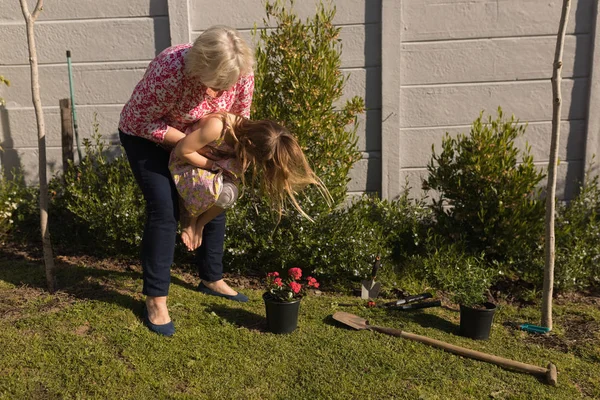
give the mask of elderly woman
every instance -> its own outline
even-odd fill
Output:
[[[122,111],[119,125],[120,139],[128,158],[133,173],[146,201],[146,211],[147,217],[143,235],[141,257],[143,272],[143,292],[146,296],[146,307],[144,311],[144,322],[151,331],[167,336],[174,335],[175,329],[167,308],[167,299],[170,282],[170,267],[173,260],[179,211],[178,194],[168,167],[170,149],[185,136],[186,129],[205,115],[219,111],[224,111],[249,117],[254,86],[253,55],[248,46],[235,30],[224,26],[215,26],[202,33],[193,44],[174,45],[160,53],[150,64]],[[223,266],[222,262],[225,226],[225,212],[205,225],[202,244],[196,251],[196,260],[201,281],[198,290],[204,293],[242,302],[249,300],[246,296],[233,290],[222,279]],[[232,201],[231,196],[224,200],[220,207],[226,208]]]

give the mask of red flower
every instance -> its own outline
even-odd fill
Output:
[[[373,301],[368,301],[367,306],[367,307],[371,308],[376,306],[376,303]]]
[[[274,284],[275,284],[280,287],[283,286],[282,279],[278,277],[274,279]]]
[[[302,270],[299,268],[290,268],[288,272],[288,275],[294,280],[299,280],[302,276]]]
[[[308,276],[310,277],[307,277],[308,286],[314,287],[317,288],[319,287],[319,283],[317,281],[314,277]]]
[[[277,272],[269,272],[267,275],[267,277],[278,277],[279,275],[279,273]]]
[[[290,282],[289,286],[293,292],[293,293],[298,294],[302,288],[302,285],[296,282]]]

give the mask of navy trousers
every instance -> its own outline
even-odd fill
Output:
[[[125,134],[120,131],[120,140],[125,151],[134,176],[143,194],[146,204],[146,221],[142,240],[141,259],[143,271],[143,294],[156,297],[168,295],[170,280],[170,268],[173,261],[176,239],[176,233],[179,215],[179,203],[177,191],[168,168],[169,151],[146,139]],[[222,262],[226,220],[224,212],[204,226],[202,246],[196,250],[195,258],[200,278],[210,282],[222,279],[223,266]]]

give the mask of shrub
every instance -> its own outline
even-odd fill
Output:
[[[556,225],[556,239],[555,284],[560,290],[581,289],[600,286],[600,191],[599,176],[591,176],[591,169],[586,172],[584,184],[577,197],[568,203],[559,205],[557,212]]]
[[[264,231],[256,228],[255,223],[260,217],[270,221],[272,217],[264,214],[245,219],[242,213],[253,213],[252,209],[247,208],[240,210],[237,204],[232,210],[237,217],[235,221],[247,222],[241,231],[229,231],[233,225],[229,223],[226,250],[226,263],[241,271],[254,270],[263,272],[274,269],[281,271],[296,265],[306,265],[307,272],[334,283],[339,283],[362,279],[369,275],[375,256],[380,253],[386,259],[389,253],[381,224],[373,220],[373,208],[374,200],[365,196],[352,203],[348,208],[341,208],[330,213],[321,215],[312,223],[297,214],[283,219],[275,232]],[[264,221],[260,227],[269,226]]]
[[[523,255],[531,255],[539,245],[543,235],[544,203],[539,198],[541,188],[536,188],[545,175],[534,165],[529,146],[522,152],[516,147],[514,141],[525,133],[525,128],[512,117],[506,121],[499,107],[497,119],[490,117],[485,122],[482,113],[474,122],[468,135],[460,134],[454,139],[447,134],[443,141],[441,154],[434,153],[428,167],[429,176],[424,182],[424,189],[439,191],[439,198],[431,204],[437,220],[437,232],[453,240],[464,241],[468,250],[475,254],[485,253],[491,259],[513,261],[516,269],[527,268]]]
[[[287,10],[280,1],[266,1],[265,26],[277,26],[272,30],[261,30],[256,51],[256,79],[252,113],[254,119],[272,119],[281,122],[294,133],[317,174],[329,189],[336,205],[345,200],[349,169],[361,158],[357,147],[356,116],[364,110],[363,100],[357,96],[348,101],[341,109],[335,109],[334,104],[342,95],[347,78],[341,72],[341,48],[339,36],[340,28],[333,25],[335,8],[328,9],[320,2],[316,14],[304,22],[295,14]],[[308,191],[302,206],[311,216],[329,209],[318,191]]]
[[[256,54],[256,79],[252,113],[254,119],[274,119],[288,127],[296,136],[314,170],[330,191],[336,205],[340,205],[346,198],[349,169],[361,157],[356,145],[356,115],[364,109],[362,98],[354,97],[339,110],[333,105],[340,99],[347,78],[341,73],[341,47],[339,43],[339,28],[332,23],[336,8],[326,9],[321,3],[315,15],[303,22],[293,12],[289,12],[280,1],[266,3],[266,24],[277,28],[260,31]],[[300,205],[317,223],[312,223],[303,218],[290,206],[280,222],[270,211],[267,204],[253,188],[246,188],[238,203],[228,214],[226,263],[239,270],[284,270],[313,252],[323,255],[324,239],[319,236],[332,218],[320,220],[332,210],[316,188],[308,188],[298,196]]]
[[[374,211],[379,203],[379,199],[363,196],[351,204],[348,208],[340,209],[322,217],[311,232],[315,246],[305,247],[303,256],[315,267],[314,274],[326,278],[330,281],[336,281],[340,282],[364,279],[370,275],[375,258],[379,253],[384,266],[390,255],[389,247],[381,224],[375,218]]]
[[[474,255],[467,255],[463,249],[456,245],[445,245],[431,250],[429,256],[413,257],[414,264],[423,278],[436,288],[449,293],[453,302],[467,306],[472,306],[485,302],[486,293],[491,286],[501,273],[495,262],[491,265],[487,262],[484,254]]]
[[[10,179],[5,176],[0,179],[0,212],[5,217],[4,222],[0,221],[5,237],[15,241],[25,243],[33,240],[40,241],[39,188],[34,186],[28,187],[25,183],[24,177],[16,170],[14,170]]]
[[[57,244],[67,250],[84,250],[89,253],[99,255],[138,255],[144,220],[144,202],[141,192],[134,179],[126,157],[122,154],[112,158],[107,150],[96,125],[92,140],[84,140],[85,156],[78,165],[71,164],[64,176],[57,176],[50,182],[51,194],[55,192],[50,209],[53,222],[50,227]]]
[[[424,198],[416,199],[410,199],[409,194],[410,188],[406,186],[401,196],[394,200],[386,200],[372,199],[372,214],[371,219],[380,225],[386,242],[386,247],[390,249],[392,261],[397,265],[402,265],[412,256],[423,253],[428,235],[434,223],[433,215]]]
[[[19,195],[19,189],[15,181],[9,180],[5,177],[0,175],[0,242],[3,242],[7,235],[13,228],[16,216],[15,213],[20,202]]]

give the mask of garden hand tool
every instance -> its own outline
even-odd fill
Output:
[[[432,298],[432,294],[430,293],[422,293],[422,294],[410,296],[390,302],[384,304],[385,307],[394,307],[418,301],[427,299]]]
[[[392,309],[403,310],[410,310],[428,308],[441,306],[441,301],[439,300],[435,300],[433,301],[414,303],[405,304],[393,307],[392,308]]]
[[[370,330],[419,342],[442,349],[454,354],[494,364],[499,366],[505,368],[527,373],[538,376],[543,377],[546,383],[554,386],[557,382],[557,372],[555,364],[549,363],[547,368],[540,367],[508,359],[473,350],[450,344],[445,342],[393,328],[383,327],[369,324],[367,320],[346,312],[337,312],[333,315],[333,319],[345,325],[358,330]]]
[[[529,333],[544,334],[548,333],[551,330],[547,327],[545,327],[529,324],[521,324],[520,326],[519,324],[519,329],[529,332]]]
[[[378,255],[373,265],[371,276],[371,280],[363,280],[361,283],[361,299],[373,299],[377,297],[379,293],[381,286],[381,282],[375,282],[376,275],[379,268],[381,264],[380,260],[380,256]]]

